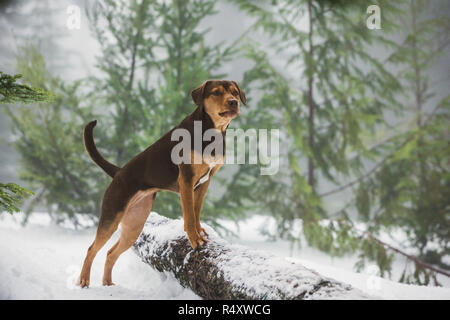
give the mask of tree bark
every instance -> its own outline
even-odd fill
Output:
[[[312,270],[306,268],[301,265],[263,251],[254,250],[240,245],[231,244],[221,238],[208,225],[202,225],[209,234],[210,243],[197,250],[192,249],[185,234],[183,221],[179,219],[175,220],[166,218],[152,212],[140,236],[134,245],[134,250],[143,261],[158,271],[172,274],[183,286],[192,289],[194,293],[205,299],[277,299],[290,300],[313,299],[370,299],[371,297],[350,286],[322,276]]]

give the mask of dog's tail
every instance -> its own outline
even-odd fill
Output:
[[[87,152],[93,161],[106,172],[109,176],[114,177],[116,173],[121,169],[118,167],[104,159],[98,151],[94,142],[93,135],[93,129],[97,123],[97,119],[88,123],[85,127],[83,131],[84,143],[85,148]]]

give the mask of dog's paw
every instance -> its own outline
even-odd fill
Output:
[[[205,233],[205,234],[200,233],[199,236],[202,241],[206,244],[207,243],[211,241],[207,238],[208,234]]]
[[[209,235],[205,230],[203,227],[199,226],[197,229],[199,232],[200,236],[204,237],[208,237]],[[207,241],[209,241],[208,239]]]
[[[195,249],[202,246],[208,242],[210,241],[206,239],[202,236],[201,236],[196,232],[194,233],[188,234],[188,238],[192,248]]]
[[[103,279],[103,286],[113,286],[116,284],[111,281],[113,280],[107,280]]]
[[[89,278],[85,277],[81,277],[81,275],[78,279],[77,284],[79,286],[82,288],[88,288],[90,283]]]

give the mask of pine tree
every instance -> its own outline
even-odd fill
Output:
[[[94,213],[98,208],[101,197],[101,187],[105,188],[106,179],[92,167],[89,157],[85,154],[82,139],[82,132],[84,124],[93,117],[91,99],[82,93],[83,89],[81,83],[66,84],[60,79],[49,74],[43,57],[34,45],[27,45],[20,47],[17,57],[16,69],[23,75],[23,80],[35,87],[53,92],[53,99],[48,102],[37,102],[32,106],[7,106],[5,110],[12,120],[12,128],[15,139],[14,145],[21,156],[21,170],[18,177],[27,183],[32,190],[37,190],[36,197],[27,209],[29,214],[36,204],[42,204],[46,206],[50,214],[57,213],[55,220],[63,220],[66,214],[77,224],[75,213]]]
[[[382,31],[370,30],[366,27],[367,1],[342,2],[330,1],[259,1],[235,0],[238,5],[256,19],[255,28],[263,30],[273,41],[266,47],[256,44],[248,47],[247,56],[256,64],[245,76],[246,85],[263,92],[255,113],[254,122],[285,129],[286,134],[282,143],[285,147],[280,154],[282,170],[275,176],[258,176],[252,194],[262,212],[270,212],[278,221],[278,235],[300,245],[302,237],[311,245],[332,255],[341,255],[347,252],[373,252],[382,275],[389,272],[393,256],[373,239],[365,244],[362,240],[367,238],[355,229],[349,215],[354,209],[356,197],[351,195],[341,209],[330,213],[327,208],[325,196],[341,191],[342,183],[354,176],[364,175],[368,161],[377,157],[377,151],[370,146],[375,141],[374,136],[384,125],[385,112],[398,112],[403,108],[397,99],[401,86],[395,77],[387,70],[386,65],[375,58],[369,50],[373,45],[383,46],[392,51],[396,44],[386,38],[399,27],[393,22],[401,12],[395,5],[386,1],[375,2],[383,9]],[[273,64],[273,54],[285,59],[284,70]],[[301,219],[302,236],[298,232],[296,226]],[[324,190],[335,184],[337,189]]]
[[[412,0],[403,6],[406,13],[403,22],[403,29],[407,34],[404,41],[389,60],[401,63],[403,68],[399,76],[404,85],[405,114],[404,121],[397,124],[395,131],[386,142],[379,145],[379,151],[383,158],[376,170],[359,185],[357,192],[359,198],[358,205],[360,214],[370,225],[372,233],[382,228],[389,229],[400,227],[405,233],[410,246],[417,249],[415,255],[420,259],[407,259],[401,282],[427,284],[433,280],[437,284],[436,273],[440,270],[433,270],[432,265],[448,271],[450,266],[442,260],[450,251],[448,231],[450,227],[449,196],[450,186],[448,162],[450,155],[448,129],[448,122],[450,114],[450,97],[447,92],[439,95],[435,92],[436,79],[430,71],[449,45],[450,19],[440,13],[432,12],[427,1]]]
[[[15,144],[23,158],[21,177],[36,189],[41,190],[35,203],[44,203],[50,212],[58,213],[54,218],[63,220],[66,213],[71,219],[76,219],[75,213],[98,214],[102,195],[110,178],[91,162],[83,148],[82,136],[83,126],[94,118],[100,121],[95,131],[96,143],[102,154],[112,162],[121,166],[158,139],[195,108],[189,92],[207,79],[224,77],[216,72],[233,54],[233,49],[222,44],[208,46],[203,39],[207,31],[199,29],[199,23],[206,17],[216,13],[213,1],[172,1],[163,3],[149,0],[135,1],[106,1],[97,2],[87,12],[94,34],[101,46],[101,55],[98,60],[98,72],[96,76],[69,84],[49,74],[42,56],[34,46],[21,48],[17,68],[28,82],[38,87],[51,89],[57,97],[51,104],[37,104],[33,111],[21,108],[16,110],[8,109],[17,138]],[[178,196],[168,193],[161,193],[154,209],[170,216],[177,216],[181,214]],[[216,215],[206,215],[210,221],[215,221]],[[211,210],[214,206],[206,205],[204,211]],[[209,197],[209,204],[215,200]]]
[[[16,104],[14,103],[28,104],[36,102],[41,102],[50,101],[53,97],[52,93],[39,88],[29,86],[25,84],[16,83],[23,76],[19,74],[12,76],[4,73],[0,71],[0,104]],[[14,183],[0,183],[0,211],[4,210],[10,213],[18,212],[23,199],[33,194],[33,192]]]
[[[215,14],[215,1],[184,0],[158,1],[144,0],[140,1],[99,1],[88,13],[95,35],[102,47],[102,55],[99,60],[99,67],[102,72],[95,80],[95,90],[102,97],[106,115],[101,117],[95,133],[99,131],[107,132],[108,140],[98,146],[109,160],[120,166],[153,143],[195,109],[189,93],[207,79],[224,77],[216,71],[230,59],[234,52],[231,47],[223,44],[209,45],[205,43],[204,37],[208,30],[199,30],[199,24],[205,17]],[[162,192],[158,194],[154,210],[172,217],[181,215],[178,195]],[[211,205],[204,205],[206,220],[214,221],[216,216]],[[207,197],[207,203],[214,201],[211,197]]]
[[[392,36],[399,26],[392,22],[402,19],[405,1],[392,4],[382,1],[377,2],[383,13],[382,31],[369,31],[364,25],[366,2],[294,1],[273,1],[271,6],[251,1],[237,0],[241,8],[258,18],[255,24],[277,40],[272,44],[278,54],[289,52],[287,59],[289,70],[297,66],[302,79],[296,78],[271,64],[270,49],[251,46],[247,55],[257,64],[246,76],[246,81],[264,92],[256,116],[265,120],[268,125],[287,128],[286,153],[281,156],[289,160],[280,167],[289,169],[275,177],[259,177],[253,198],[262,202],[261,210],[270,211],[279,220],[278,235],[299,244],[300,238],[296,222],[300,217],[303,236],[309,244],[333,255],[358,251],[360,259],[355,267],[360,271],[369,260],[378,264],[380,276],[390,275],[394,254],[398,254],[415,264],[413,270],[406,267],[400,281],[429,284],[436,272],[449,276],[448,272],[439,269],[427,262],[433,262],[445,267],[439,259],[448,252],[447,215],[448,174],[443,164],[448,157],[446,130],[448,97],[444,97],[429,116],[423,115],[424,103],[432,97],[427,81],[426,71],[442,48],[430,46],[436,36],[436,27],[448,26],[448,19],[433,19],[412,27],[413,32],[402,47],[385,37]],[[392,129],[386,122],[387,112],[402,117],[405,107],[400,94],[408,88],[414,93],[417,129],[396,134],[380,141]],[[378,235],[383,227],[385,231],[399,226],[408,234],[410,245],[420,247],[419,257],[409,254],[381,240]],[[329,196],[343,194],[349,200],[341,209],[333,213],[327,212],[325,204]],[[381,61],[372,56],[369,49],[376,45],[385,45],[394,54]],[[366,222],[367,231],[357,229],[348,214],[356,214]],[[398,66],[404,63],[408,65],[403,75],[388,73],[388,67]],[[430,239],[439,244],[439,252],[423,250]],[[282,105],[282,113],[269,118],[261,109],[278,109]],[[331,190],[321,191],[320,184],[327,180],[336,184]],[[421,9],[413,0],[411,12],[424,12],[425,4],[421,2]],[[301,17],[307,17],[306,29],[299,27]],[[412,24],[418,22],[412,13]],[[347,192],[356,186],[354,194]],[[287,195],[281,200],[279,194]]]

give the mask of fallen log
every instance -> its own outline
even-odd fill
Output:
[[[209,236],[210,242],[201,248],[192,249],[185,234],[182,219],[169,219],[152,212],[149,217],[140,236],[134,245],[134,250],[143,261],[158,271],[171,273],[183,286],[191,288],[196,294],[205,299],[281,299],[285,300],[312,299],[371,299],[371,297],[350,286],[320,275],[316,272],[306,268],[301,265],[263,251],[255,250],[241,245],[231,244],[219,237],[217,233],[207,225],[203,225]]]

